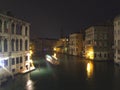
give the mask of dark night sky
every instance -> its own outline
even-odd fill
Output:
[[[0,0],[0,9],[2,10],[11,11],[17,18],[22,19],[31,23],[31,27],[30,34],[31,32],[31,37],[36,36],[42,37],[45,38],[59,38],[60,36],[60,31],[62,30],[64,34],[64,35],[68,35],[71,33],[75,32],[79,32],[80,30],[85,28],[89,26],[90,25],[100,22],[107,21],[105,20],[113,19],[115,16],[120,14],[120,0]]]

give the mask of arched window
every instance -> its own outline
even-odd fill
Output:
[[[22,25],[20,25],[20,35],[22,35]]]
[[[20,50],[22,50],[22,39],[20,39]]]
[[[17,23],[16,28],[16,34],[20,33],[19,32],[19,25]]]
[[[8,22],[6,21],[4,21],[4,33],[8,33]]]
[[[14,44],[15,40],[13,38],[11,41],[11,48],[13,52],[14,50]]]
[[[27,45],[28,47],[28,42],[29,41],[25,40],[25,50],[29,49],[28,48]]]
[[[7,47],[8,43],[7,45],[7,39],[5,39],[4,42],[4,52],[7,52],[8,47],[7,49],[8,45]]]
[[[17,57],[16,60],[16,64],[20,63],[19,62],[19,57]]]
[[[0,20],[0,32],[2,32],[2,20]]]
[[[14,34],[15,33],[14,30],[14,25],[15,27],[14,23],[12,23],[11,28],[11,33]]]
[[[18,51],[18,38],[16,41],[16,51]]]
[[[15,65],[15,58],[12,58],[12,65]]]
[[[25,36],[29,35],[28,34],[28,27],[25,27]]]
[[[17,35],[21,35],[22,31],[20,30],[22,30],[22,26],[18,24],[16,26],[16,33]]]

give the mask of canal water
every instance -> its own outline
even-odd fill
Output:
[[[32,72],[20,75],[16,75],[14,79],[15,80],[11,79],[6,83],[2,86],[1,85],[0,90],[120,90],[120,67],[116,65],[112,62],[95,62],[87,60],[81,59],[79,57],[64,55],[59,55],[61,54],[57,55],[58,59],[60,62],[60,64],[58,65],[53,65],[46,61],[44,56],[42,56],[34,58],[35,61],[34,61],[36,68],[36,70],[32,71]]]

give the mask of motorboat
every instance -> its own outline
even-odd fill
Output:
[[[47,55],[49,54],[45,55],[46,60],[52,64],[57,65],[59,64],[59,61],[57,57],[56,58],[56,54],[52,55]]]

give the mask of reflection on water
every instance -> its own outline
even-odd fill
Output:
[[[87,64],[87,68],[86,68],[87,70],[87,74],[88,78],[91,78],[93,74],[93,68],[94,70],[93,63],[94,62],[88,62]]]
[[[34,90],[33,83],[33,81],[32,80],[28,80],[26,85],[26,89],[29,90]]]
[[[30,79],[30,75],[29,73],[27,78],[26,85],[26,90],[34,90],[34,82]]]
[[[41,65],[40,63],[40,67],[36,68],[36,70],[32,71],[32,72],[21,75],[15,76],[15,80],[13,81],[9,81],[7,85],[1,88],[0,86],[0,90],[75,90],[73,89],[80,90],[120,90],[120,68],[113,64],[114,63],[102,62],[97,62],[85,60],[83,60],[78,57],[62,55],[59,55],[58,59],[60,60],[60,65],[57,66],[49,63],[44,59],[40,59],[43,64]]]

